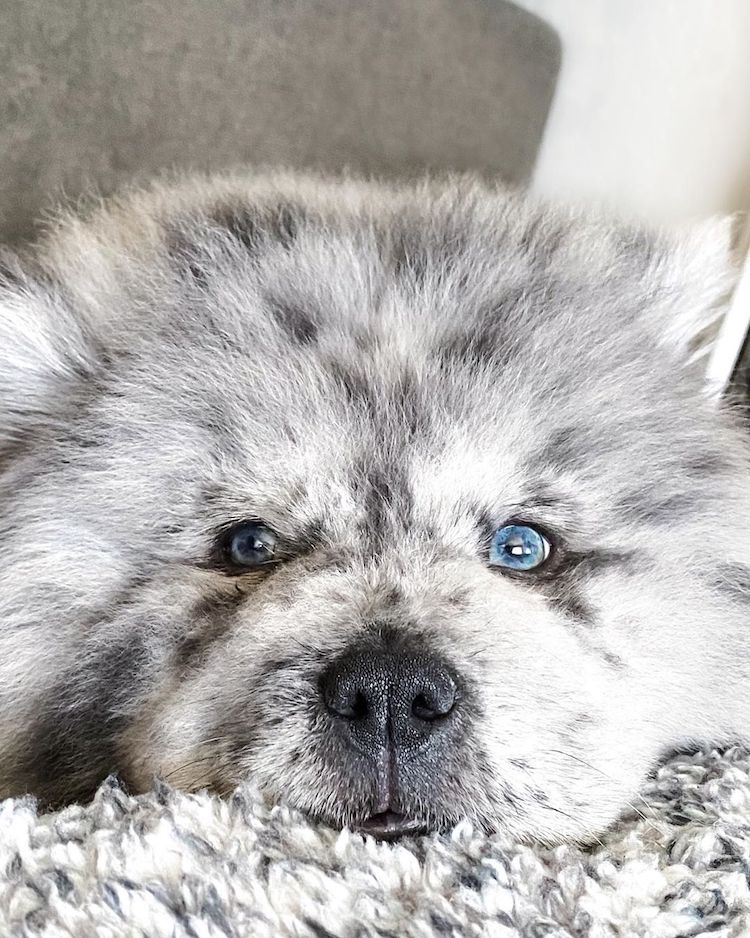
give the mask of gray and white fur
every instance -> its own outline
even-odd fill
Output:
[[[748,446],[731,413],[706,395],[694,347],[720,310],[734,276],[721,223],[671,237],[560,209],[464,177],[399,185],[283,173],[166,180],[63,218],[31,250],[4,256],[0,281],[0,795],[31,791],[50,805],[86,797],[111,770],[137,791],[159,776],[183,788],[228,791],[248,776],[273,795],[331,824],[358,826],[388,810],[433,830],[463,819],[525,839],[586,841],[614,820],[667,749],[698,743],[750,742],[750,486]],[[386,726],[382,752],[353,744],[347,721],[325,704],[324,676],[340,661],[395,663],[395,675],[437,660],[456,692],[452,712],[403,745]],[[546,531],[554,551],[539,571],[509,575],[487,563],[488,539],[509,519],[521,519]],[[247,518],[261,521],[279,537],[275,561],[247,574],[227,569],[220,547],[222,534]]]

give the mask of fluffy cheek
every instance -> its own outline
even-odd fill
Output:
[[[650,766],[650,760],[639,758],[639,754],[623,753],[623,759],[603,758],[599,750],[578,745],[576,753],[560,750],[542,750],[536,755],[530,754],[525,758],[498,759],[494,761],[512,794],[512,812],[504,811],[493,827],[508,831],[521,840],[554,844],[570,841],[588,843],[593,841],[625,811],[637,811],[638,789]]]
[[[341,776],[346,753],[333,753],[329,727],[319,711],[313,671],[307,660],[296,667],[285,657],[277,657],[281,649],[258,648],[254,664],[237,655],[233,660],[229,646],[198,673],[164,688],[152,699],[131,727],[123,741],[124,774],[131,785],[139,789],[148,788],[156,776],[186,791],[207,787],[226,794],[249,776],[275,797],[286,796],[299,806],[317,812],[323,803],[346,802],[346,798],[334,783]],[[353,800],[356,792],[346,793]]]
[[[653,764],[656,753],[648,726],[648,714],[641,710],[628,670],[617,670],[571,626],[570,622],[547,609],[529,608],[516,619],[517,627],[504,629],[497,646],[505,651],[486,656],[483,663],[482,699],[483,711],[478,733],[494,775],[511,794],[499,804],[493,825],[512,830],[516,836],[555,843],[567,839],[589,841],[605,828],[637,795],[638,787]]]
[[[127,780],[138,789],[149,787],[156,776],[186,791],[206,787],[225,792],[247,777],[253,764],[251,754],[267,753],[275,778],[290,771],[299,758],[299,752],[310,748],[310,711],[315,700],[316,678],[326,654],[298,638],[300,618],[289,604],[261,603],[257,595],[211,610],[207,620],[182,627],[189,642],[174,642],[170,670],[143,706],[121,741],[121,758]],[[313,634],[321,641],[321,625],[317,621]],[[191,649],[187,662],[181,652],[188,645]],[[204,612],[209,604],[204,600],[200,606]]]
[[[157,777],[184,790],[194,790],[206,787],[216,788],[218,780],[218,754],[216,744],[208,740],[206,730],[213,722],[213,710],[210,689],[205,682],[189,682],[179,686],[171,680],[147,701],[120,741],[120,757],[123,775],[130,786],[141,791],[149,788]]]

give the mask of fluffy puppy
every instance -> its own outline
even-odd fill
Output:
[[[159,776],[178,786],[228,791],[245,777],[321,820],[388,835],[447,826],[461,818],[529,840],[586,840],[617,817],[666,748],[749,739],[747,632],[750,601],[750,494],[747,441],[705,392],[693,341],[714,319],[731,283],[724,229],[715,226],[675,239],[538,205],[522,196],[464,178],[396,185],[283,174],[239,174],[162,182],[62,220],[29,252],[6,256],[0,286],[0,793],[33,792],[49,804],[85,798],[111,770],[138,790]]]

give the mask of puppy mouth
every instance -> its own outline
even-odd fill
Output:
[[[367,834],[381,841],[393,841],[406,836],[414,836],[426,833],[427,828],[423,822],[389,809],[372,815],[356,827],[359,832]]]

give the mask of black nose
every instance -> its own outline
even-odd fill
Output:
[[[456,709],[457,685],[447,665],[433,658],[392,653],[365,652],[344,655],[327,668],[321,679],[321,692],[328,711],[344,723],[351,734],[352,742],[365,754],[376,756],[391,742],[402,755],[418,751],[452,721]]]

